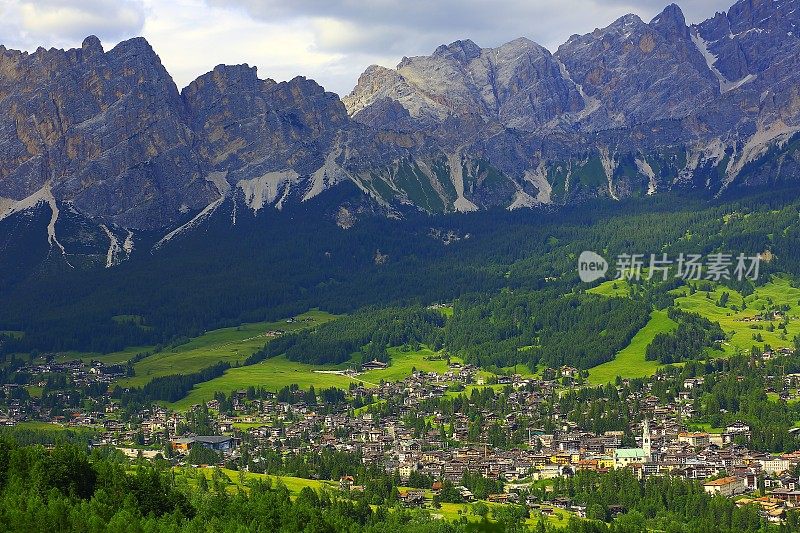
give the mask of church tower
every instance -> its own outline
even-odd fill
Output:
[[[642,446],[647,461],[651,461],[652,459],[651,437],[650,432],[649,423],[648,419],[645,418],[643,422],[643,429]]]

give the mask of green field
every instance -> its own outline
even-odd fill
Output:
[[[628,378],[646,377],[654,374],[660,364],[656,361],[649,361],[645,359],[646,348],[657,334],[671,331],[678,327],[676,323],[668,317],[666,311],[652,311],[650,319],[646,325],[636,333],[629,345],[620,351],[613,360],[602,364],[589,370],[589,383],[596,385],[614,382],[617,376]]]
[[[597,286],[587,290],[586,293],[609,297],[626,297],[630,296],[630,286],[626,280],[610,280],[601,283]]]
[[[26,429],[34,431],[64,431],[68,429],[79,431],[84,428],[72,428],[59,424],[40,421],[23,421],[14,423],[14,427],[18,429]]]
[[[275,391],[296,383],[301,389],[313,386],[317,389],[335,387],[347,389],[352,382],[361,382],[368,387],[376,386],[382,381],[399,381],[410,375],[414,369],[430,372],[445,373],[448,369],[446,360],[426,360],[425,357],[436,356],[436,352],[424,347],[416,351],[404,351],[401,347],[387,349],[391,359],[391,365],[386,369],[366,372],[356,377],[349,377],[342,374],[314,372],[318,371],[329,372],[345,369],[347,365],[311,365],[290,361],[282,356],[268,359],[254,365],[232,368],[219,377],[197,385],[193,389],[185,398],[174,403],[172,407],[181,410],[211,399],[216,391],[228,392],[253,386]]]
[[[229,482],[226,488],[227,492],[234,492],[240,488],[247,489],[248,482],[256,480],[270,480],[274,486],[281,482],[287,488],[292,496],[297,496],[304,487],[309,487],[317,491],[325,489],[334,490],[338,490],[338,483],[330,481],[324,481],[307,479],[288,476],[279,476],[246,472],[241,472],[225,468],[221,468],[222,473],[228,478]],[[178,470],[179,474],[185,477],[191,486],[196,484],[196,474],[203,474],[207,479],[211,480],[214,469],[213,467],[199,467],[197,468]],[[240,483],[243,479],[244,483]]]
[[[234,390],[244,389],[250,386],[261,387],[271,391],[275,391],[295,383],[302,388],[313,386],[318,390],[322,388],[338,387],[346,390],[350,383],[357,380],[339,374],[317,373],[313,370],[331,370],[331,367],[309,365],[291,361],[282,356],[268,359],[254,365],[232,368],[219,377],[196,385],[186,397],[170,405],[175,409],[184,410],[194,405],[213,399],[214,393],[220,391],[227,393]]]
[[[414,369],[427,372],[436,372],[442,374],[448,371],[447,359],[429,360],[424,358],[441,356],[442,352],[436,352],[426,347],[421,348],[415,351],[405,351],[398,346],[387,350],[391,363],[387,369],[369,371],[360,376],[365,382],[379,383],[381,379],[388,382],[399,381],[411,375]],[[462,362],[459,358],[451,357],[452,361]]]
[[[93,360],[102,362],[106,364],[118,364],[125,363],[134,356],[139,353],[145,352],[153,350],[154,346],[135,346],[126,348],[122,350],[105,354],[94,352],[78,352],[72,351],[59,353],[56,358],[57,362],[62,362],[81,359],[81,361],[88,362]]]
[[[539,368],[532,369],[526,364],[520,363],[516,365],[501,368],[502,373],[515,374],[519,375],[524,378],[540,378],[543,370],[545,369],[544,365],[540,365]],[[494,375],[490,372],[479,370],[478,372],[478,376],[487,377]]]
[[[119,381],[121,386],[142,386],[155,377],[181,373],[195,372],[221,361],[227,362],[231,364],[240,363],[247,357],[264,346],[269,339],[265,334],[270,331],[281,330],[289,332],[317,326],[333,319],[336,316],[317,310],[313,310],[296,317],[292,324],[286,321],[253,323],[210,331],[178,347],[155,354],[142,360],[135,365],[136,377]]]
[[[675,303],[680,309],[698,314],[714,322],[718,322],[727,336],[718,355],[729,356],[739,351],[748,352],[753,345],[769,344],[772,348],[791,347],[793,337],[800,334],[800,289],[791,286],[786,278],[776,277],[745,298],[734,290],[717,286],[708,294],[699,290],[692,295],[686,286],[675,290]],[[652,376],[660,365],[656,362],[644,360],[645,350],[657,333],[673,331],[678,325],[667,317],[666,311],[654,311],[649,322],[634,337],[629,345],[618,353],[614,360],[602,364],[589,370],[589,383],[595,385],[613,382],[617,376],[628,378]],[[742,320],[754,316],[771,306],[775,307],[786,304],[790,309],[786,314],[790,320],[785,334],[777,328],[778,321],[772,321],[776,331],[767,331],[768,321],[746,322]],[[586,292],[611,297],[626,297],[628,293],[627,284],[619,281],[607,281]],[[717,303],[724,292],[730,293],[726,307],[719,307]],[[760,334],[764,340],[759,342],[752,338],[755,333]],[[742,310],[743,302],[748,309]],[[763,329],[752,329],[760,325]]]
[[[452,317],[454,312],[453,307],[452,305],[447,305],[440,308],[439,309],[442,315],[448,318]]]
[[[274,486],[280,483],[286,487],[293,498],[297,496],[303,488],[308,487],[317,491],[328,490],[335,494],[340,492],[338,483],[327,480],[314,480],[289,476],[281,476],[243,472],[222,468],[221,471],[228,480],[226,492],[233,493],[240,489],[247,490],[249,482],[256,480],[270,480]],[[480,517],[474,514],[472,510],[474,503],[442,503],[440,508],[436,509],[432,507],[433,492],[425,489],[426,508],[433,516],[450,521],[458,520],[463,517],[472,522],[480,522]],[[205,475],[207,479],[211,480],[214,468],[210,467],[196,468],[193,473],[182,473],[191,485],[197,484],[194,473]],[[570,515],[566,510],[554,509],[554,516],[547,516],[547,521],[552,524],[565,524]],[[535,514],[525,522],[530,528],[538,524],[538,515]],[[503,507],[503,504],[484,502],[491,511]],[[408,487],[399,487],[400,490],[408,490]]]
[[[690,431],[695,431],[704,432],[712,434],[721,434],[725,428],[720,428],[714,427],[709,423],[695,422],[688,425]]]
[[[733,355],[737,351],[748,352],[753,345],[762,346],[766,343],[773,348],[793,347],[793,337],[800,334],[800,289],[791,286],[787,279],[775,276],[770,282],[756,289],[754,293],[744,298],[737,292],[727,288],[717,287],[710,293],[710,298],[706,297],[706,292],[698,291],[694,294],[689,294],[687,289],[677,289],[681,295],[674,301],[681,309],[699,314],[714,322],[718,322],[728,337],[722,347],[724,355]],[[776,329],[780,321],[772,321],[775,331],[768,331],[769,321],[746,322],[742,319],[753,317],[769,307],[769,299],[773,307],[783,305],[790,306],[786,315],[789,321],[785,335],[782,339],[783,330]],[[723,292],[729,292],[729,300],[726,307],[718,307],[717,303]],[[752,334],[760,334],[764,341],[755,341]],[[747,309],[742,310],[742,302],[746,303]],[[758,325],[763,329],[753,329]]]

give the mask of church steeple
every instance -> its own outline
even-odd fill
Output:
[[[651,461],[651,455],[652,451],[651,444],[651,438],[649,425],[649,421],[645,418],[643,421],[643,426],[642,447],[644,451],[647,461]]]

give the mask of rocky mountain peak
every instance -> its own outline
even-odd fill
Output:
[[[734,34],[758,27],[770,17],[780,13],[789,5],[794,5],[796,8],[796,2],[789,0],[738,0],[728,11],[728,18],[731,24],[731,29]]]
[[[82,53],[84,57],[90,57],[105,53],[100,39],[94,35],[90,35],[85,38],[82,43],[81,48]]]
[[[204,90],[207,85],[214,86],[213,91],[217,98],[229,92],[237,92],[258,90],[259,84],[264,83],[268,85],[274,84],[274,80],[259,80],[256,67],[251,67],[247,64],[233,65],[216,65],[213,70],[200,76],[191,82],[182,92],[184,99],[192,100],[197,93]]]
[[[595,29],[592,33],[594,35],[602,35],[611,32],[620,32],[627,35],[634,31],[641,30],[646,24],[637,14],[628,14],[620,17],[607,27]]]
[[[673,3],[669,5],[658,15],[652,19],[649,25],[656,30],[667,37],[672,36],[679,36],[683,38],[689,38],[689,32],[684,15],[681,9],[678,5]]]
[[[469,131],[492,123],[522,129],[542,127],[559,114],[580,111],[585,104],[574,84],[565,79],[557,62],[546,49],[526,38],[518,38],[496,48],[481,49],[471,41],[460,41],[438,47],[433,55],[404,58],[395,71],[372,66],[362,75],[355,90],[343,100],[351,115],[355,115],[366,107],[386,98],[399,102],[422,128],[454,120],[463,122],[461,127]],[[405,122],[405,118],[393,112],[369,114],[372,123],[379,117],[388,120],[392,115]],[[383,102],[382,109],[392,111]]]
[[[120,42],[110,52],[116,51],[120,55],[144,56],[148,60],[158,64],[160,66],[161,62],[159,57],[148,41],[143,36],[131,38]]]
[[[458,40],[448,45],[441,45],[434,51],[433,56],[445,56],[456,60],[462,63],[466,63],[480,56],[482,49],[471,40],[466,39],[464,40]]]

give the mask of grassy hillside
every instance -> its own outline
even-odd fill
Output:
[[[589,384],[602,384],[613,382],[619,376],[626,378],[646,377],[654,374],[660,364],[656,361],[646,361],[645,356],[646,348],[657,334],[671,331],[678,327],[676,323],[667,316],[667,311],[652,311],[650,320],[633,338],[628,346],[619,352],[613,360],[602,364],[589,370]]]
[[[358,381],[343,375],[330,373],[319,373],[314,370],[332,371],[335,367],[316,366],[290,361],[281,356],[265,360],[254,365],[232,368],[219,377],[196,385],[186,397],[170,405],[176,409],[183,410],[193,405],[212,399],[215,392],[220,391],[227,393],[233,390],[244,389],[251,386],[264,388],[268,390],[275,391],[295,383],[302,388],[313,386],[317,389],[335,387],[347,389],[350,383]]]
[[[381,381],[399,381],[410,375],[414,368],[425,371],[443,373],[447,371],[447,364],[445,360],[430,361],[425,359],[437,353],[424,347],[417,351],[404,351],[400,348],[390,348],[388,351],[391,358],[391,364],[387,369],[370,371],[353,378],[339,374],[332,373],[347,367],[347,365],[312,365],[291,361],[282,356],[268,359],[254,365],[229,369],[222,376],[195,386],[188,396],[171,405],[177,409],[185,409],[193,405],[212,399],[215,391],[228,392],[253,386],[275,391],[289,385],[296,384],[303,389],[312,386],[316,389],[334,387],[347,389],[352,382],[362,382],[368,387],[375,386]]]
[[[407,351],[400,347],[388,348],[391,364],[387,369],[369,371],[355,377],[351,377],[336,373],[349,365],[312,365],[291,361],[282,356],[269,359],[255,365],[231,368],[218,378],[196,385],[187,397],[170,405],[176,409],[183,410],[193,405],[212,399],[215,391],[228,392],[250,386],[262,387],[268,390],[276,391],[286,386],[295,384],[304,389],[314,385],[315,389],[334,387],[346,389],[352,382],[361,383],[368,387],[377,386],[381,380],[388,382],[398,381],[410,376],[414,369],[429,372],[445,373],[448,369],[446,360],[442,359],[429,360],[430,357],[435,357],[440,354],[426,347],[411,351]],[[454,361],[461,361],[457,358],[450,358]]]
[[[609,297],[628,297],[630,294],[630,287],[626,280],[608,280],[586,291],[587,293]]]
[[[94,361],[101,361],[106,364],[121,364],[126,362],[139,353],[150,351],[155,347],[151,346],[135,346],[133,347],[128,347],[122,350],[104,354],[93,352],[83,352],[71,351],[59,353],[55,360],[61,362],[75,360],[79,359],[85,362]]]
[[[729,356],[739,351],[747,352],[755,345],[762,347],[767,343],[773,348],[793,346],[793,337],[800,334],[800,288],[792,287],[788,279],[775,276],[771,281],[755,289],[754,293],[744,297],[737,291],[712,283],[712,291],[697,290],[693,295],[687,286],[675,290],[675,305],[683,310],[695,313],[720,324],[727,337],[722,346],[722,355]],[[645,350],[658,333],[671,331],[677,327],[676,323],[667,317],[666,311],[654,311],[648,324],[634,336],[629,346],[619,352],[615,359],[589,370],[589,383],[596,384],[613,382],[616,377],[632,378],[652,375],[659,366],[656,361],[645,361]],[[612,297],[628,297],[628,285],[623,282],[607,281],[586,292]],[[785,314],[789,321],[785,332],[778,328],[780,320],[752,320],[769,309],[778,309],[786,305],[789,309]],[[728,292],[728,302],[720,307],[720,300],[724,292]],[[762,340],[754,340],[753,335],[760,335]],[[769,331],[771,323],[775,331]]]
[[[728,337],[722,347],[724,355],[733,355],[737,350],[748,351],[753,345],[762,346],[766,343],[773,348],[793,346],[793,337],[800,334],[800,289],[791,286],[789,280],[781,277],[774,277],[770,282],[756,289],[754,293],[743,298],[741,294],[729,289],[717,286],[711,292],[698,291],[691,295],[686,287],[679,290],[680,295],[675,301],[681,309],[697,313],[714,322],[718,322]],[[766,310],[778,308],[784,304],[790,309],[785,313],[789,320],[786,332],[776,327],[781,323],[777,320],[763,320],[749,321]],[[723,292],[729,293],[729,300],[724,308],[718,305]],[[753,335],[760,335],[763,341],[753,339]],[[769,331],[770,323],[775,327],[774,331]],[[744,302],[746,309],[741,309]]]
[[[155,377],[173,374],[195,372],[223,360],[233,365],[241,362],[248,356],[262,347],[270,339],[265,333],[276,330],[293,331],[317,326],[333,319],[335,315],[315,310],[297,316],[291,324],[286,321],[253,323],[210,331],[176,348],[156,354],[142,360],[135,365],[136,376],[121,382],[121,386],[142,386]]]
[[[221,472],[226,479],[225,491],[231,493],[249,489],[249,482],[259,480],[270,480],[273,486],[280,483],[286,486],[293,500],[303,488],[308,487],[318,491],[328,490],[333,495],[339,494],[339,488],[338,483],[327,480],[314,480],[295,477],[243,472],[222,468]],[[442,503],[438,509],[432,506],[433,494],[432,490],[425,490],[425,508],[435,516],[451,521],[459,520],[463,517],[471,522],[478,522],[481,518],[473,512],[473,503]],[[184,478],[189,486],[197,486],[199,474],[205,476],[208,480],[212,480],[214,469],[210,467],[178,470],[178,475]],[[553,508],[553,515],[546,517],[548,522],[555,525],[565,525],[570,515],[567,511]],[[535,513],[525,521],[527,526],[532,527],[538,523],[538,514]],[[503,504],[484,502],[491,511],[503,508]],[[406,487],[399,487],[400,490],[410,490]]]
[[[248,490],[248,481],[259,480],[270,480],[274,486],[280,482],[287,488],[293,497],[298,495],[304,487],[309,487],[317,491],[325,489],[338,490],[338,483],[300,478],[289,476],[282,476],[253,473],[222,468],[221,471],[227,479],[227,491],[233,493],[240,489]],[[211,480],[214,472],[214,467],[199,467],[195,468],[187,468],[177,471],[180,476],[184,477],[191,487],[197,484],[198,475],[203,474],[207,479]]]
[[[425,358],[441,356],[441,352],[435,352],[429,348],[423,347],[416,351],[403,351],[403,348],[396,347],[387,349],[391,363],[387,369],[365,372],[361,377],[364,381],[377,383],[381,380],[388,381],[399,381],[412,374],[415,368],[421,371],[443,373],[447,372],[448,366],[445,359],[431,360]],[[450,358],[454,361],[461,361],[457,358]]]

